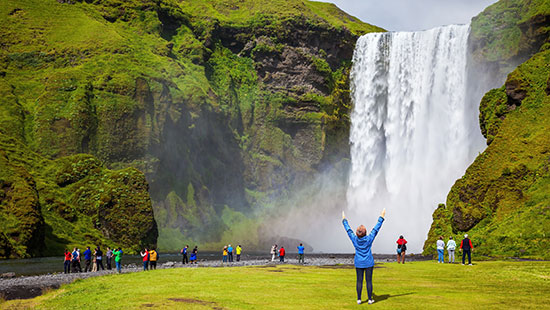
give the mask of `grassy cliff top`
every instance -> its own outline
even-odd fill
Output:
[[[365,23],[339,9],[336,5],[329,3],[299,0],[274,0],[270,1],[252,0],[242,0],[238,1],[228,0],[190,0],[180,3],[181,7],[191,16],[204,20],[217,20],[222,24],[229,24],[235,26],[246,26],[255,25],[259,27],[264,27],[270,24],[275,24],[285,19],[297,17],[302,17],[314,24],[323,25],[330,25],[336,28],[345,28],[354,34],[361,35],[370,32],[376,32],[385,31],[384,29]]]
[[[548,36],[549,27],[539,27],[541,22],[550,15],[550,2],[546,0],[501,0],[485,9],[482,13],[472,19],[471,30],[471,37],[477,42],[478,46],[474,52],[474,57],[488,61],[495,62],[504,61],[502,62],[512,61],[526,53],[534,53],[538,51],[526,51],[532,42],[538,36]]]

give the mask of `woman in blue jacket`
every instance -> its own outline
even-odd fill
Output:
[[[374,260],[372,255],[371,248],[373,242],[384,220],[385,214],[385,207],[381,213],[377,223],[368,236],[364,225],[360,225],[354,234],[353,230],[350,227],[343,211],[342,213],[343,223],[345,229],[355,248],[355,253],[354,264],[356,268],[357,282],[356,281],[357,299],[357,303],[361,305],[361,295],[362,291],[363,275],[366,274],[366,280],[368,296],[368,303],[370,304],[374,303],[372,295],[372,277],[374,264]]]

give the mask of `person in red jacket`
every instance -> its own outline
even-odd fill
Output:
[[[285,252],[285,250],[283,246],[282,245],[279,251],[280,262],[284,262]]]
[[[65,254],[64,265],[64,273],[70,273],[71,258],[72,258],[71,252],[68,251],[68,249],[65,249],[64,256]]]
[[[149,260],[150,259],[149,252],[147,248],[145,248],[145,251],[140,253],[143,259],[143,270],[146,271],[148,270],[148,266]]]
[[[405,260],[406,248],[407,250],[406,243],[407,243],[406,238],[405,240],[402,234],[396,242],[398,244],[397,249],[397,262],[400,263],[400,262],[404,264]]]
[[[473,246],[471,241],[468,237],[468,234],[466,234],[465,233],[464,238],[461,242],[460,249],[462,252],[462,265],[466,264],[465,263],[465,257],[467,254],[468,258],[468,261],[469,265],[472,265],[471,260],[471,251],[473,250]]]

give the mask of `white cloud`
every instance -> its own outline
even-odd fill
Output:
[[[450,24],[462,24],[469,23],[471,19],[485,8],[497,0],[325,0],[322,2],[331,2],[336,4],[340,8],[350,14],[359,18],[363,21],[393,31],[412,31],[428,29],[438,26]]]

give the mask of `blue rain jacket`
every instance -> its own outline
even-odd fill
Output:
[[[346,231],[355,248],[356,254],[355,252],[354,264],[356,268],[368,268],[374,266],[374,260],[372,255],[371,248],[373,242],[385,218],[379,217],[377,223],[370,233],[362,238],[358,238],[354,232],[350,227],[346,218],[343,220],[343,224]]]

